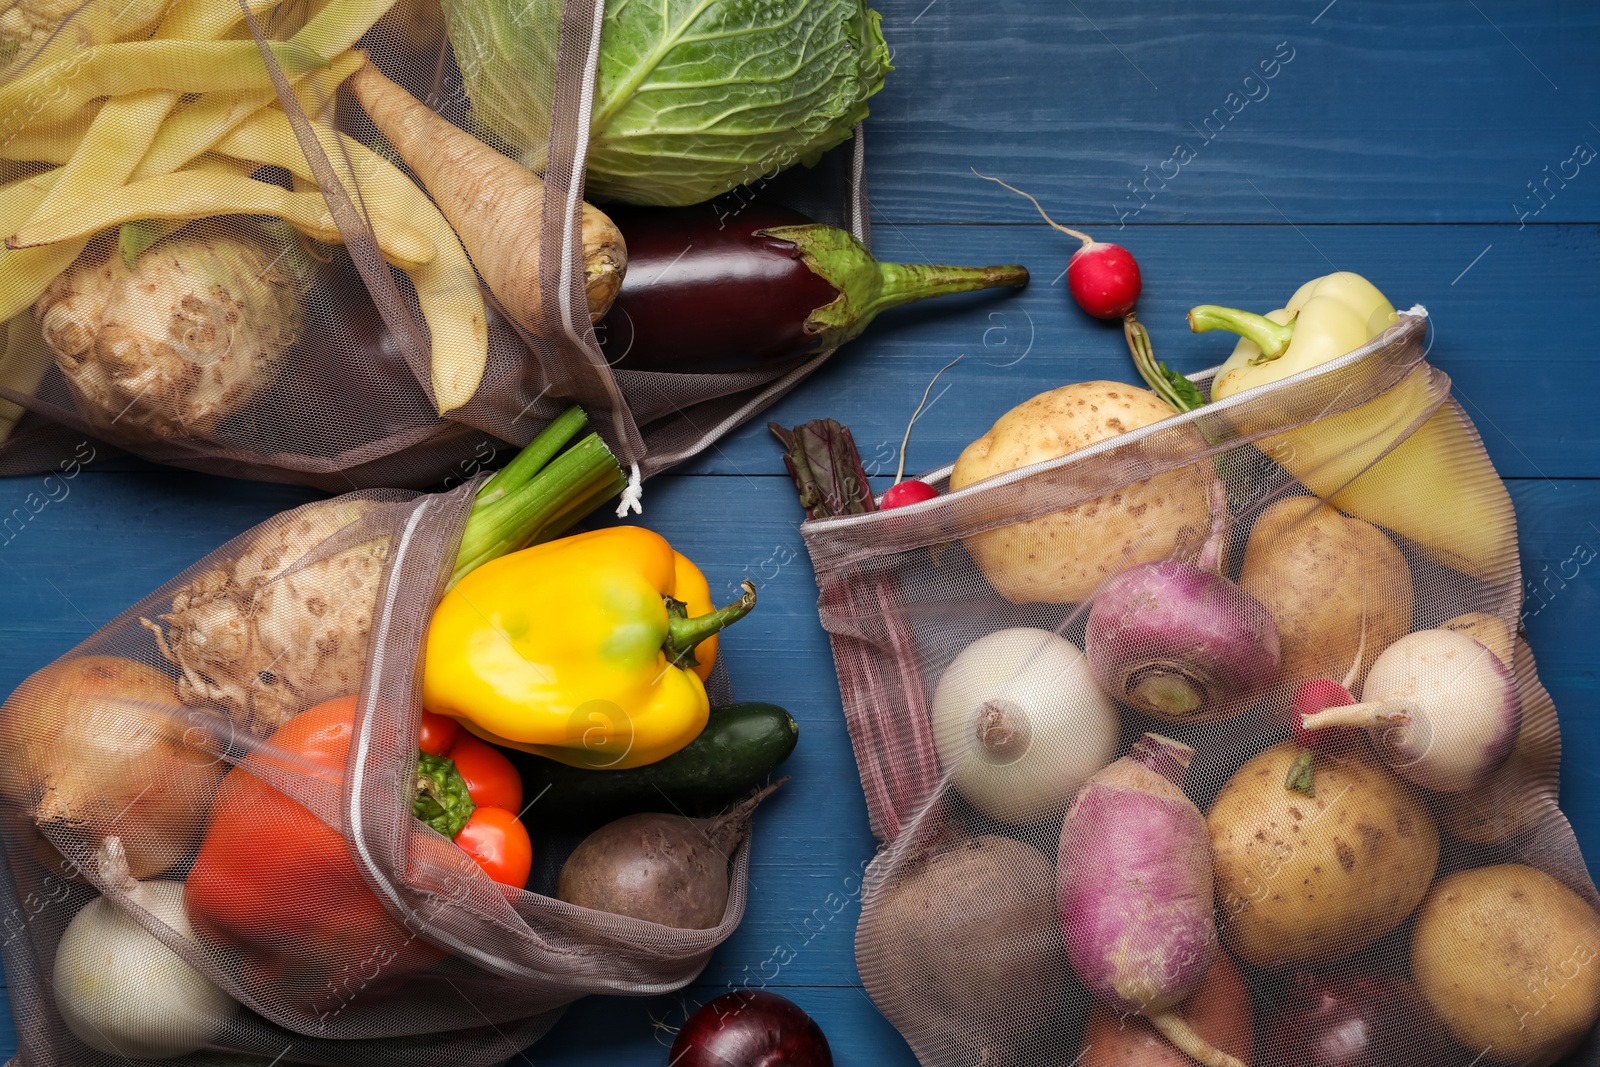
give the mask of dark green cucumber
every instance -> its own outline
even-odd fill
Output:
[[[507,752],[522,773],[530,827],[554,819],[588,822],[634,812],[651,811],[697,815],[715,813],[767,781],[770,773],[791,754],[798,738],[798,725],[785,709],[768,703],[749,702],[713,709],[701,734],[685,748],[650,765],[622,770],[578,768],[527,753]]]

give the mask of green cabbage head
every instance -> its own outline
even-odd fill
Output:
[[[822,153],[848,138],[891,68],[878,14],[860,0],[607,0],[590,135],[586,189],[591,199],[662,205],[695,204],[796,163],[813,164]],[[450,34],[477,124],[520,155],[525,164],[542,173],[548,139],[561,0],[443,0]]]

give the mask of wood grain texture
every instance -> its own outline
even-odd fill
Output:
[[[970,174],[973,166],[1031,190],[1056,217],[1131,248],[1145,271],[1140,310],[1162,359],[1187,372],[1220,362],[1231,345],[1184,329],[1185,309],[1203,301],[1270,310],[1304,280],[1336,268],[1364,272],[1400,305],[1425,304],[1435,321],[1431,359],[1449,373],[1513,494],[1530,597],[1525,629],[1564,721],[1561,801],[1588,856],[1600,855],[1600,684],[1592,636],[1600,619],[1600,562],[1600,519],[1600,421],[1591,416],[1596,298],[1600,291],[1600,159],[1578,164],[1578,144],[1600,148],[1600,6],[1560,0],[1291,0],[1269,5],[1230,0],[878,0],[897,65],[868,125],[875,250],[886,260],[1029,264],[1035,282],[1018,295],[982,294],[891,312],[769,413],[691,464],[646,486],[644,522],[680,544],[726,596],[747,576],[759,586],[759,608],[726,636],[724,657],[737,692],[786,705],[802,725],[788,783],[757,816],[748,916],[695,986],[676,997],[595,999],[575,1005],[552,1035],[513,1063],[663,1065],[671,1032],[692,1006],[734,985],[767,985],[794,999],[821,1022],[841,1064],[911,1065],[910,1052],[861,991],[852,952],[862,865],[874,852],[792,491],[765,423],[833,416],[851,425],[872,470],[891,473],[904,425],[934,370],[963,353],[912,439],[908,470],[940,467],[1013,404],[1065,381],[1132,376],[1119,330],[1078,313],[1057,278],[1075,245],[1043,225],[1025,201]],[[317,497],[311,490],[217,480],[119,459],[93,463],[75,478],[0,480],[0,694],[206,552],[275,512]],[[16,1048],[9,1018],[0,1021],[0,1056]]]
[[[1299,0],[1269,5],[1177,0],[970,3],[960,0],[887,0],[879,5],[897,69],[872,105],[869,169],[876,221],[989,221],[1025,218],[1032,209],[997,188],[975,188],[969,166],[1028,188],[1071,224],[1203,222],[1513,222],[1531,211],[1536,222],[1600,219],[1600,183],[1589,164],[1562,165],[1582,142],[1600,149],[1592,56],[1600,39],[1600,9],[1556,0],[1426,0],[1402,5],[1365,0]]]
[[[1338,268],[1369,277],[1400,308],[1423,304],[1434,321],[1430,361],[1448,373],[1501,473],[1508,477],[1580,477],[1600,472],[1600,420],[1592,419],[1588,380],[1595,350],[1593,307],[1600,293],[1600,230],[1593,226],[1279,226],[1143,226],[1099,235],[1123,244],[1139,259],[1145,285],[1137,313],[1150,330],[1158,358],[1187,373],[1222,362],[1234,347],[1227,334],[1190,334],[1184,316],[1197,303],[1216,303],[1264,312],[1280,306],[1303,281]],[[886,460],[896,452],[907,421],[934,372],[958,355],[966,357],[941,378],[935,396],[950,388],[916,425],[907,470],[929,470],[949,462],[1011,406],[1048,387],[1089,378],[1137,381],[1119,326],[1092,319],[1072,304],[1060,275],[1077,243],[1039,223],[1014,226],[877,226],[873,245],[881,259],[982,263],[1023,262],[1033,274],[1024,291],[950,297],[885,313],[863,336],[843,347],[803,386],[683,469],[688,473],[752,474],[781,472],[781,454],[764,427],[769,418],[786,426],[828,415],[854,427],[865,458]]]
[[[600,1062],[641,1067],[666,1062],[652,1020],[675,1026],[689,1007],[733,986],[766,984],[812,1011],[848,1062],[911,1064],[909,1054],[860,989],[852,951],[862,867],[873,851],[826,639],[815,619],[816,586],[797,528],[800,512],[788,480],[775,476],[740,478],[666,475],[652,482],[646,495],[648,523],[687,550],[722,595],[747,576],[758,584],[759,607],[725,636],[723,654],[737,694],[787,706],[801,724],[801,740],[785,769],[792,779],[763,807],[756,824],[749,910],[741,927],[717,953],[700,981],[679,997],[609,998],[580,1004],[526,1059],[541,1066]],[[73,481],[72,495],[39,513],[24,535],[0,547],[7,582],[0,614],[0,691],[6,691],[192,560],[276,511],[312,498],[309,492],[167,471],[96,473],[92,468]],[[1580,548],[1600,549],[1600,480],[1518,479],[1510,483],[1518,515],[1524,572],[1544,590],[1525,622],[1544,679],[1564,717],[1561,805],[1572,819],[1585,855],[1600,856],[1600,733],[1588,718],[1600,695],[1590,633],[1600,613],[1600,561],[1578,566],[1569,562]],[[29,488],[24,478],[0,482],[0,515],[17,506]],[[9,1022],[0,1031],[0,1055],[12,1040]]]

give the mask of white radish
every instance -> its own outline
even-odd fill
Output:
[[[939,680],[931,710],[936,751],[942,768],[951,774],[954,787],[978,810],[1008,823],[1028,823],[1063,811],[1080,785],[1114,758],[1118,735],[1117,709],[1095,683],[1083,654],[1075,645],[1051,631],[1017,626],[990,634],[964,648]]]
[[[70,921],[56,949],[53,984],[56,1007],[68,1029],[87,1046],[114,1056],[135,1059],[165,1059],[187,1055],[207,1047],[226,1029],[240,1005],[117,905],[100,896],[89,903]],[[106,838],[100,858],[102,874],[123,884],[133,903],[188,939],[194,935],[182,904],[183,883],[169,880],[136,881],[129,877],[119,838]]]
[[[1520,701],[1510,672],[1490,648],[1458,631],[1432,628],[1407,635],[1388,647],[1373,664],[1362,690],[1363,703],[1328,708],[1302,717],[1302,727],[1309,732],[1335,726],[1355,726],[1367,729],[1381,757],[1403,777],[1422,787],[1442,792],[1458,792],[1480,786],[1507,759],[1515,742],[1521,721]]]

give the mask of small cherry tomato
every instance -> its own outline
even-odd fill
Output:
[[[463,729],[447,753],[466,783],[473,802],[481,807],[500,807],[517,813],[522,808],[523,790],[521,778],[509,759],[497,749]]]
[[[426,754],[438,757],[446,756],[462,731],[456,719],[423,711],[418,743],[418,748]]]
[[[532,870],[532,844],[526,828],[512,812],[500,807],[478,807],[453,842],[473,858],[490,878],[501,884],[524,887]]]

